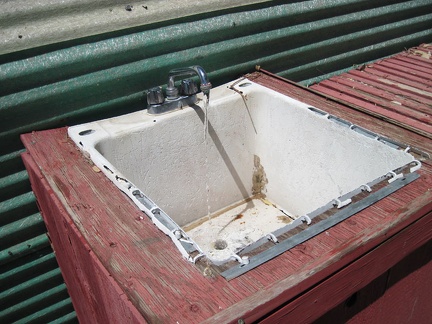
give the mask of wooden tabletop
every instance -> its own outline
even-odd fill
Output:
[[[223,323],[243,321],[247,323],[268,317],[269,321],[280,320],[290,313],[290,320],[314,320],[381,274],[408,254],[432,238],[432,165],[430,160],[423,160],[418,179],[352,217],[248,272],[229,281],[212,271],[204,273],[196,266],[183,259],[171,240],[153,225],[103,174],[97,170],[68,137],[66,127],[21,135],[27,150],[23,157],[58,259],[80,320],[89,315],[90,307],[109,307],[103,310],[92,310],[112,320],[118,312],[107,294],[118,293],[118,298],[129,304],[127,314],[137,322],[143,321],[167,323]],[[383,121],[313,93],[297,85],[264,72],[249,75],[254,81],[369,129],[432,155],[432,140]],[[79,282],[81,286],[97,286],[98,276],[107,276],[113,288],[97,291],[74,287]],[[79,260],[87,260],[90,254],[94,263],[92,275]],[[83,248],[72,250],[67,245],[81,244]],[[87,300],[93,301],[89,306],[77,305]]]

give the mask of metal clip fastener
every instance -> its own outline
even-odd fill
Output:
[[[271,241],[276,244],[277,242],[278,244],[278,240],[277,237],[272,233],[270,233],[266,235],[266,238],[270,241]]]
[[[391,183],[398,179],[402,178],[403,177],[403,173],[397,174],[393,171],[389,171],[386,175],[386,177],[389,177],[388,182],[389,183]]]
[[[231,258],[236,260],[237,261],[242,265],[250,264],[249,263],[250,261],[248,256],[244,256],[240,257],[240,256],[236,254],[232,254],[231,257]]]
[[[351,200],[350,198],[343,201],[342,201],[338,198],[337,198],[333,200],[333,205],[334,205],[339,209],[351,203],[352,202],[352,198]]]
[[[415,165],[410,168],[410,171],[411,173],[416,171],[420,169],[422,165],[420,161],[416,160],[415,160],[410,163],[412,164],[414,163]]]
[[[371,192],[372,190],[369,185],[365,184],[364,184],[360,186],[360,189],[363,191]]]
[[[306,222],[307,225],[311,224],[312,220],[311,219],[308,215],[304,215],[300,217],[300,219],[302,222]]]

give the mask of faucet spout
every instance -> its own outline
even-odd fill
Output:
[[[175,86],[175,78],[181,76],[188,76],[197,75],[200,80],[200,89],[204,94],[208,95],[210,90],[212,86],[208,78],[206,71],[202,67],[198,65],[188,67],[172,69],[169,73],[168,77],[167,90],[166,88],[167,99],[174,99],[178,98],[178,90]]]

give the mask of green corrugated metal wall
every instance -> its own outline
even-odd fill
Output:
[[[392,54],[432,39],[432,4],[431,0],[403,1],[353,1],[291,1],[285,4],[273,2],[212,13],[130,29],[109,34],[85,38],[0,56],[0,267],[0,322],[75,322],[76,318],[42,222],[20,156],[23,149],[19,139],[21,133],[73,124],[129,112],[144,108],[143,89],[165,83],[168,69],[200,63],[207,70],[213,84],[217,85],[254,70],[255,64],[292,80],[307,84],[326,77],[338,71]]]

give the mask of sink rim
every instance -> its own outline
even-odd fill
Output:
[[[68,128],[69,135],[75,142],[115,185],[132,199],[139,209],[151,218],[152,222],[161,230],[172,239],[175,244],[185,258],[194,263],[206,254],[200,248],[174,220],[160,208],[156,203],[125,177],[106,159],[102,155],[96,148],[98,144],[107,136],[113,136],[98,121]],[[359,133],[367,137],[373,138],[386,144],[394,148],[402,149],[408,153],[409,147],[387,138],[383,137],[364,128],[353,124],[330,114],[320,109],[313,107],[307,108],[316,114]],[[310,224],[312,219],[335,204],[340,208],[350,203],[350,198],[354,193],[350,192],[330,202],[321,208],[305,215],[300,216],[298,221],[291,224],[295,227],[304,222]],[[152,125],[154,116],[145,115],[145,111],[139,111],[128,115],[133,122],[128,124],[128,130],[137,129]],[[355,194],[371,187],[377,183],[389,177],[392,181],[397,179],[398,173],[402,170],[392,170],[393,174],[387,174],[366,184],[362,187],[355,190]],[[215,264],[222,264],[234,258],[242,264],[247,264],[248,260],[241,257],[236,253],[232,257],[222,262],[214,261]],[[183,109],[185,110],[176,111],[166,115],[158,116],[158,118],[168,119],[175,114],[185,114],[190,108]],[[416,164],[410,167],[410,174],[421,167],[421,163],[414,159],[410,163]],[[254,85],[253,81],[245,79],[238,80],[246,80]],[[83,125],[93,125],[86,129]],[[144,123],[142,119],[137,118],[138,116],[145,119]],[[284,231],[289,230],[289,228],[284,227]],[[239,82],[240,87],[244,82]],[[243,87],[237,89],[243,91]],[[229,100],[229,98],[223,98],[223,100]]]

